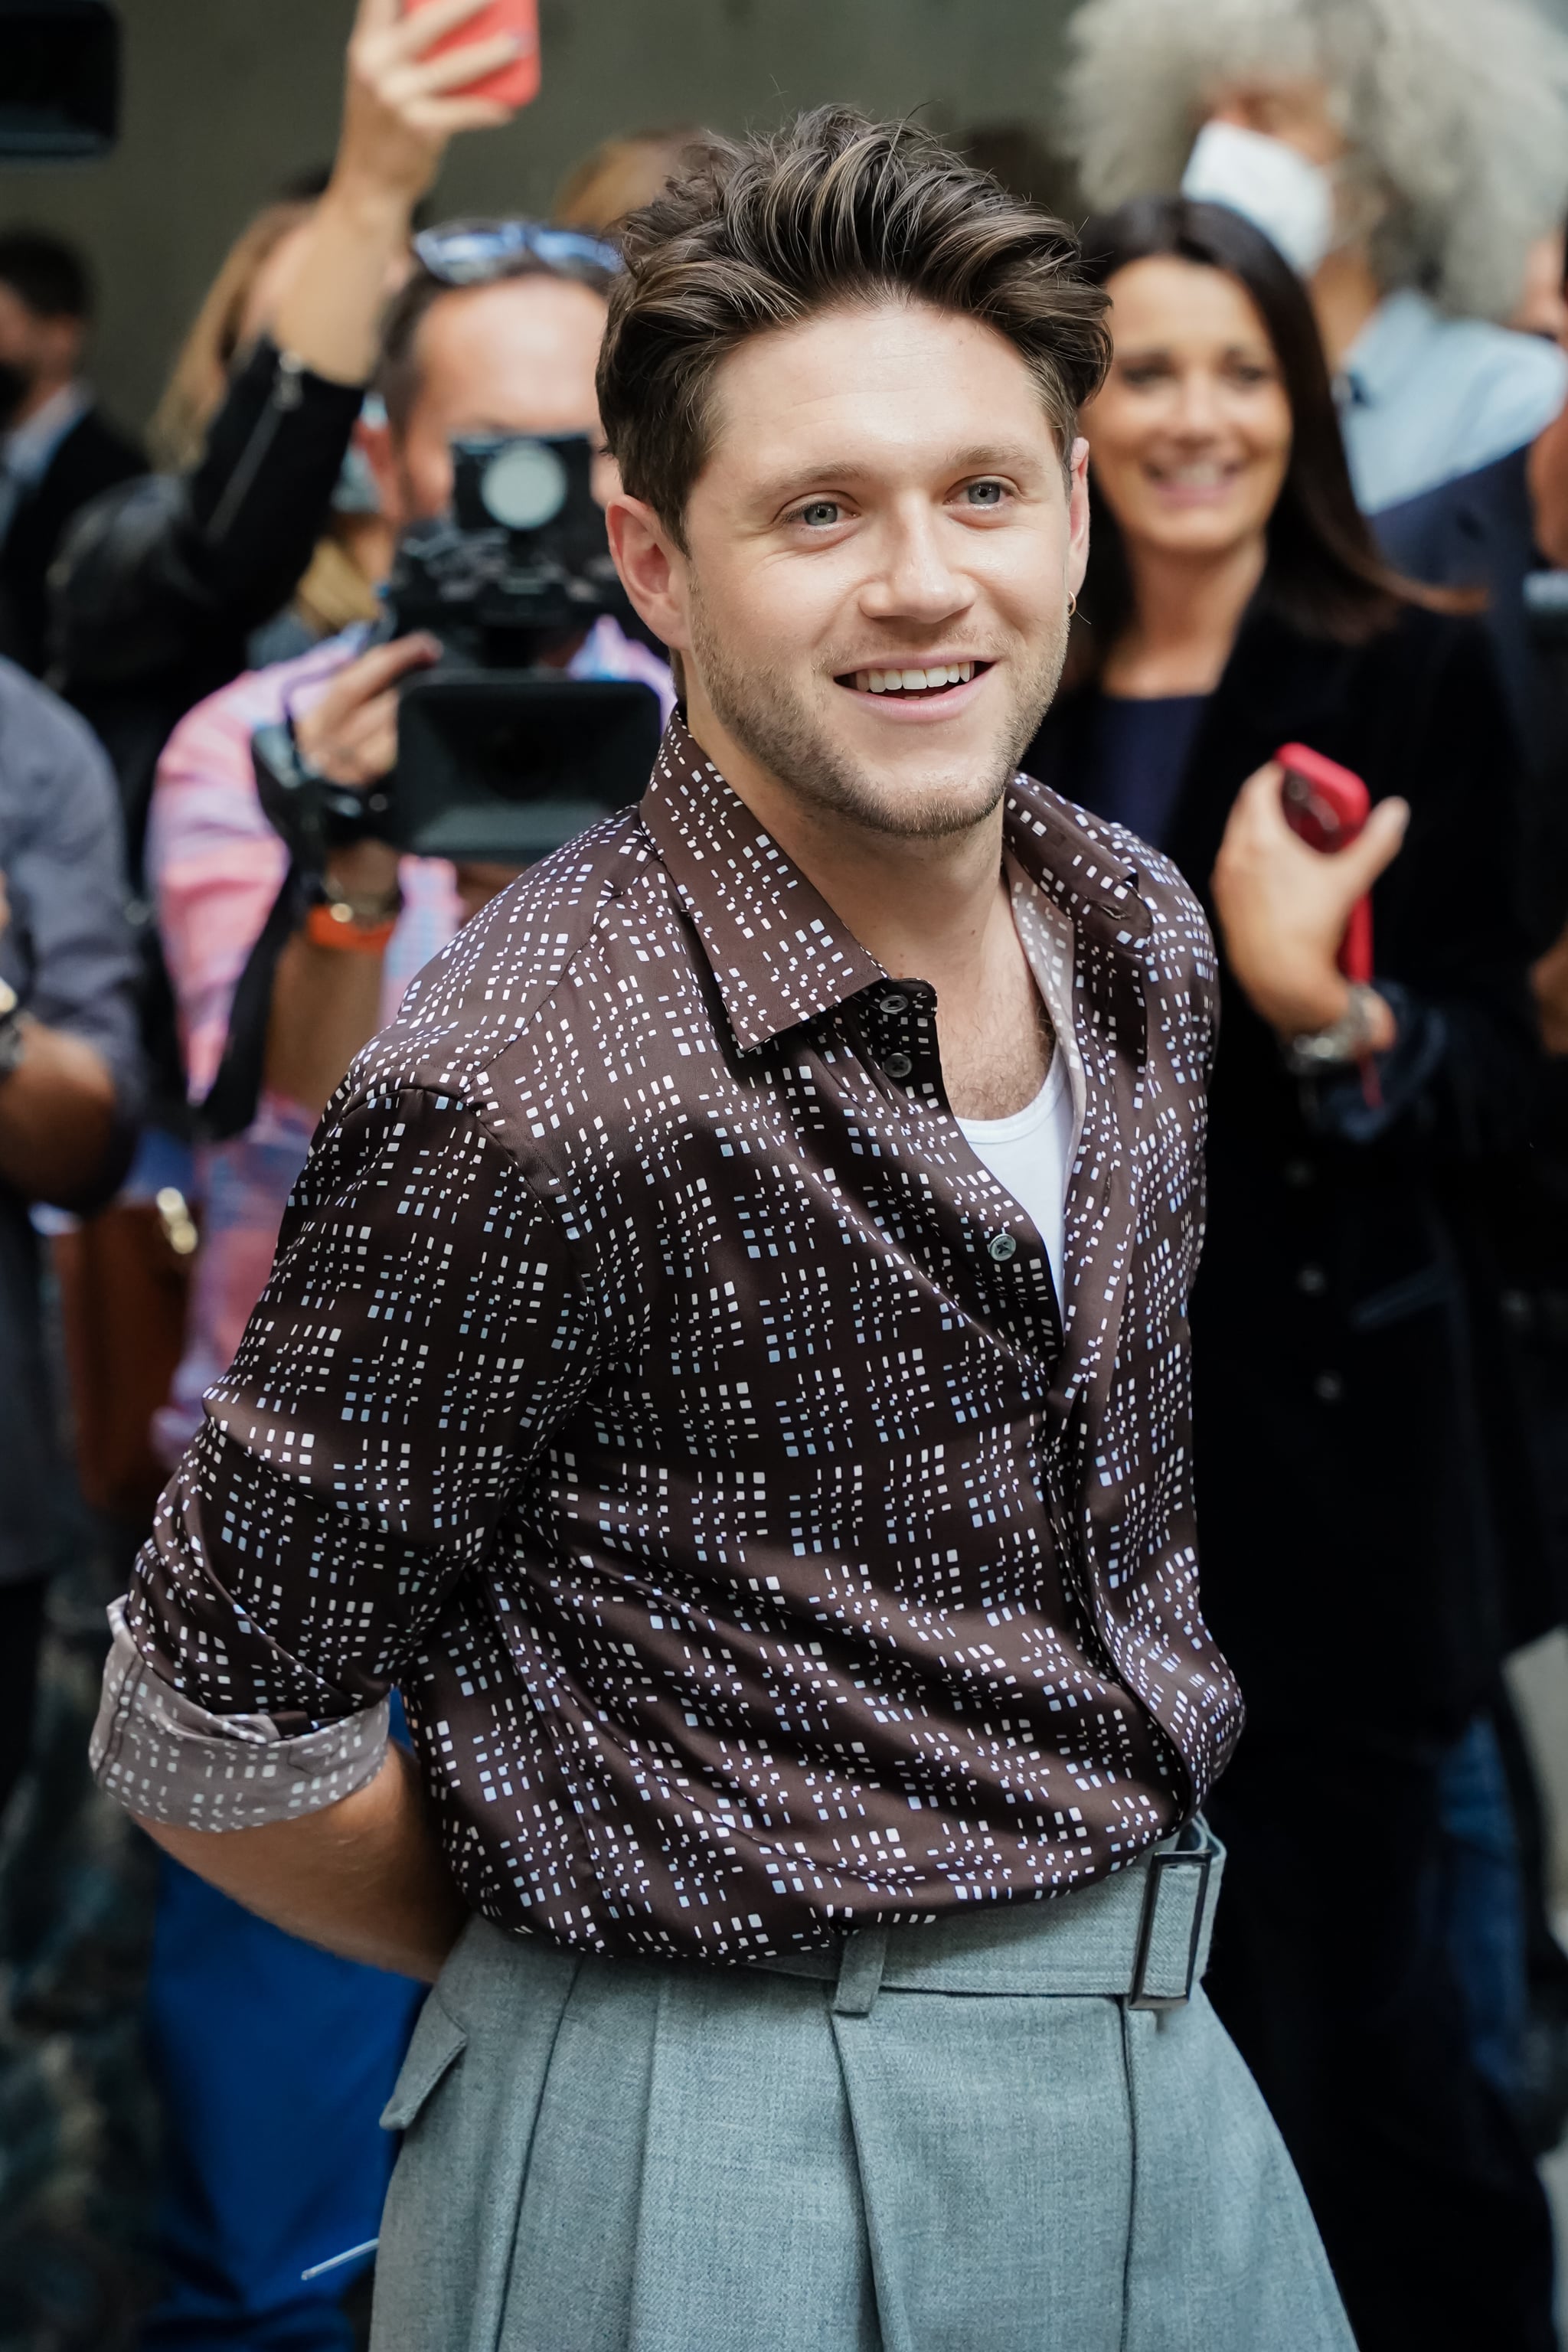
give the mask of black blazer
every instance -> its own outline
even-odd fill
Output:
[[[1289,1077],[1271,1033],[1225,973],[1221,1037],[1211,1101],[1208,1235],[1194,1301],[1198,1518],[1205,1614],[1238,1674],[1254,1727],[1290,1731],[1333,1717],[1403,1738],[1444,1738],[1461,1727],[1483,1693],[1500,1645],[1498,1469],[1481,1430],[1470,1199],[1475,1169],[1512,1140],[1527,1117],[1536,1055],[1515,895],[1518,759],[1494,661],[1480,625],[1414,611],[1362,649],[1316,642],[1259,611],[1248,618],[1194,739],[1174,814],[1169,852],[1212,911],[1208,881],[1237,790],[1285,741],[1300,739],[1360,772],[1376,799],[1399,792],[1414,811],[1405,847],[1373,893],[1376,971],[1405,991],[1409,1033],[1421,1040],[1401,1108],[1376,1135],[1351,1140],[1334,1114],[1355,1100],[1345,1082],[1321,1093]],[[1069,798],[1091,794],[1088,694],[1054,708],[1024,764]]]
[[[44,475],[18,504],[0,549],[0,650],[37,675],[48,663],[47,576],[68,521],[84,506],[101,492],[147,471],[142,449],[90,408],[61,439]]]
[[[1558,631],[1532,625],[1526,600],[1527,581],[1542,564],[1534,544],[1534,518],[1528,481],[1529,445],[1488,466],[1377,514],[1370,522],[1384,554],[1400,572],[1422,583],[1479,591],[1486,597],[1484,617],[1518,737],[1526,753],[1527,793],[1523,805],[1524,902],[1534,939],[1543,947],[1557,937],[1568,914],[1568,797],[1563,787],[1568,770],[1568,645]]]

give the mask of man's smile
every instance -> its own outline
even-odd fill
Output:
[[[955,709],[972,698],[974,688],[993,664],[970,656],[934,661],[925,660],[861,668],[838,674],[835,683],[862,698],[876,698],[886,706],[903,707],[920,706],[933,712]]]

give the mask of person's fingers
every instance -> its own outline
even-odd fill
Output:
[[[320,708],[312,716],[315,725],[301,724],[298,730],[301,748],[315,767],[336,782],[358,786],[380,781],[395,762],[397,708],[395,691],[391,690],[341,719]]]
[[[440,643],[426,632],[416,632],[369,650],[346,667],[324,692],[320,706],[346,709],[366,701],[412,670],[433,664],[440,656]]]
[[[514,36],[500,36],[404,67],[396,80],[406,92],[405,101],[437,97],[461,89],[515,62],[523,47]]]
[[[1396,797],[1380,802],[1371,813],[1359,837],[1336,856],[1336,864],[1342,869],[1347,884],[1353,884],[1356,898],[1363,895],[1394,858],[1403,845],[1410,816],[1409,803]]]
[[[492,99],[442,99],[419,101],[409,109],[405,118],[411,129],[428,138],[444,138],[464,130],[503,127],[515,120],[516,108]]]
[[[359,0],[351,37],[356,38],[379,34],[395,26],[400,13],[401,0]]]
[[[1228,866],[1239,856],[1251,856],[1276,840],[1284,824],[1279,788],[1283,772],[1271,761],[1250,776],[1239,790],[1230,810],[1222,842],[1221,856]]]
[[[345,714],[328,730],[335,744],[346,753],[356,753],[376,739],[395,718],[397,707],[396,688],[390,688]]]
[[[428,5],[410,9],[395,2],[385,19],[386,34],[384,54],[388,60],[422,57],[446,35],[479,15],[489,0],[428,0]]]
[[[1243,784],[1233,806],[1233,816],[1245,831],[1268,837],[1289,829],[1284,814],[1282,791],[1284,772],[1279,763],[1271,760],[1252,773]]]

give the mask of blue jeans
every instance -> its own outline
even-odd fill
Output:
[[[1510,1798],[1496,1732],[1489,1716],[1479,1716],[1446,1756],[1438,1771],[1442,1840],[1441,1897],[1445,1949],[1463,2003],[1471,2053],[1478,2070],[1506,2100],[1518,2095],[1529,2000],[1523,1895],[1519,1851]]]
[[[351,2338],[339,2300],[369,2257],[304,2284],[301,2271],[375,2236],[396,2146],[377,2127],[424,1996],[420,1985],[322,1953],[257,1918],[167,1858],[163,1858],[149,1992],[151,2044],[166,2112],[167,2169],[158,2229],[164,2290],[141,2339],[145,2352],[349,2352]]]

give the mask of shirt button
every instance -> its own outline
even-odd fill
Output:
[[[913,1068],[912,1059],[908,1054],[899,1051],[887,1055],[883,1066],[888,1076],[895,1081],[903,1081],[910,1076]]]
[[[909,998],[905,993],[894,990],[878,999],[878,1010],[883,1014],[890,1017],[903,1013],[909,1007]]]
[[[1017,1246],[1016,1237],[1009,1234],[1002,1233],[993,1236],[988,1244],[989,1255],[995,1262],[1004,1263],[1011,1259],[1016,1254]]]
[[[1287,1162],[1283,1171],[1286,1183],[1293,1189],[1304,1189],[1310,1185],[1313,1180],[1313,1169],[1309,1161],[1298,1159]]]
[[[1344,1383],[1342,1376],[1330,1370],[1317,1376],[1313,1382],[1313,1391],[1318,1400],[1326,1403],[1336,1403],[1342,1400],[1344,1390]]]
[[[1326,1290],[1326,1277],[1322,1269],[1317,1266],[1309,1265],[1300,1269],[1297,1277],[1297,1286],[1301,1293],[1310,1297],[1321,1296]]]

